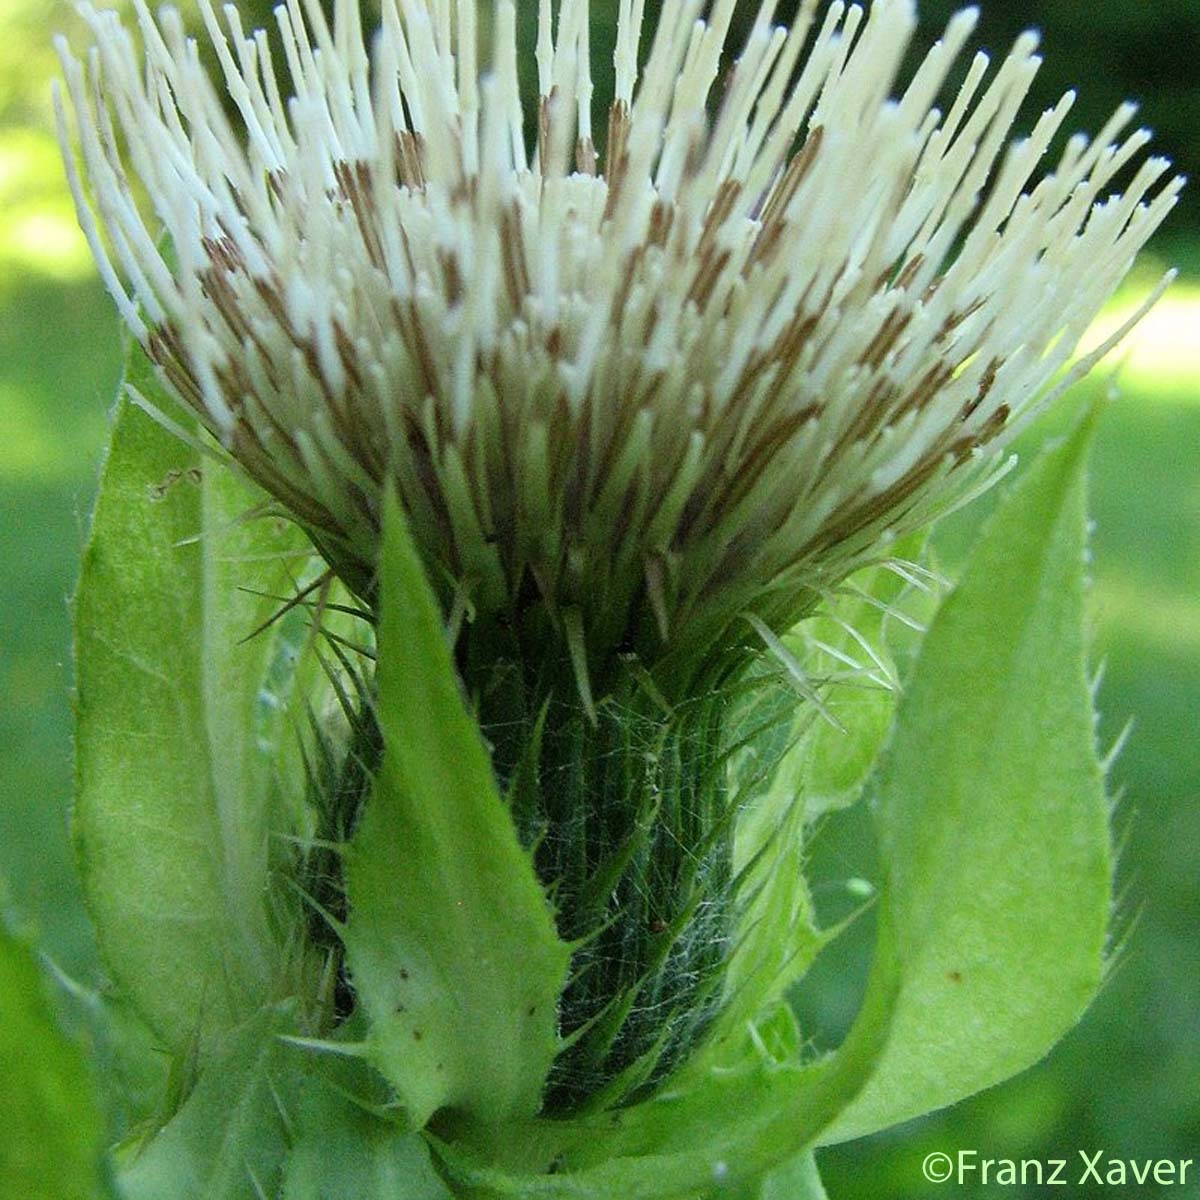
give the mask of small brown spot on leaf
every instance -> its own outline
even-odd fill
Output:
[[[198,486],[203,478],[199,467],[192,467],[184,470],[176,469],[169,470],[160,482],[148,486],[148,492],[151,500],[157,502],[163,500],[178,483],[184,481]]]

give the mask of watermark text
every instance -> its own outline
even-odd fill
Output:
[[[1124,1188],[1181,1186],[1196,1180],[1198,1175],[1194,1159],[1139,1159],[1114,1156],[1102,1149],[1094,1151],[1079,1150],[1060,1158],[1030,1159],[990,1158],[972,1149],[960,1149],[954,1155],[937,1150],[927,1154],[922,1163],[923,1176],[930,1183],[956,1185],[1098,1187]]]

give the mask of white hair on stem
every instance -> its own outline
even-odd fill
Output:
[[[178,15],[135,0],[142,49],[113,12],[82,6],[96,42],[83,65],[59,42],[76,130],[58,97],[59,125],[81,223],[120,312],[172,393],[255,479],[296,513],[342,572],[361,582],[373,569],[382,492],[395,483],[423,550],[478,607],[511,605],[526,576],[594,649],[612,648],[642,616],[668,642],[692,619],[747,612],[777,631],[792,612],[786,598],[827,587],[980,484],[1015,431],[1045,404],[1082,335],[1175,202],[1182,183],[1159,157],[1144,160],[1121,195],[1107,190],[1148,141],[1124,105],[1093,141],[1075,135],[1048,174],[1035,176],[1074,99],[1069,93],[1018,142],[1009,134],[1038,66],[1035,35],[1024,34],[995,70],[977,54],[945,114],[933,107],[976,24],[976,9],[957,14],[907,84],[897,80],[917,22],[912,0],[876,0],[869,9],[805,0],[790,31],[773,27],[774,3],[763,3],[732,71],[722,71],[734,0],[666,4],[652,38],[643,27],[643,0],[620,0],[614,53],[615,95],[596,155],[587,0],[542,1],[536,46],[537,112],[522,109],[514,0],[498,0],[482,23],[474,0],[386,0],[369,53],[356,2],[337,0],[332,28],[315,0],[290,0],[276,11],[287,73],[281,81],[265,34],[246,34],[235,7],[200,8],[242,130],[230,122]]]

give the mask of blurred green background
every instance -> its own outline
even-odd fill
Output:
[[[951,1111],[876,1138],[823,1152],[821,1163],[833,1199],[935,1195],[919,1171],[926,1152],[971,1149],[992,1158],[1072,1157],[1081,1149],[1125,1158],[1200,1158],[1200,187],[1195,185],[1105,320],[1112,323],[1168,262],[1182,267],[1181,281],[1129,342],[1097,443],[1093,477],[1096,662],[1107,664],[1100,695],[1102,741],[1111,742],[1131,717],[1136,724],[1112,777],[1123,796],[1114,820],[1123,847],[1119,925],[1130,934],[1114,975],[1081,1026],[1041,1066]],[[70,787],[70,685],[68,608],[119,368],[119,335],[113,313],[98,285],[62,183],[48,99],[54,29],[79,30],[68,6],[58,0],[2,0],[0,10],[0,615],[0,877],[55,961],[72,974],[93,979],[99,968],[71,868],[66,829]],[[1047,61],[1027,114],[1036,113],[1070,85],[1081,92],[1070,126],[1094,131],[1126,96],[1141,101],[1158,148],[1195,176],[1200,155],[1200,0],[1022,0],[985,4],[978,41],[1000,51],[1022,27],[1042,27]],[[796,999],[818,1045],[835,1039],[855,1001],[859,945],[851,938]],[[823,828],[814,853],[821,889],[872,869],[861,813]],[[938,536],[948,559],[961,550],[977,511]],[[930,40],[955,5],[928,0],[921,10]],[[613,2],[594,0],[595,43],[611,30]],[[958,1195],[1034,1196],[1038,1189],[966,1187]],[[1111,367],[1076,394],[1110,386]],[[531,31],[534,0],[521,0],[523,24]],[[261,20],[267,5],[243,4]],[[1170,1195],[1200,1195],[1191,1185]]]

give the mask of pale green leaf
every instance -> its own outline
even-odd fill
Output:
[[[105,1133],[83,1048],[61,1030],[50,1002],[43,973],[30,947],[9,932],[0,919],[0,1196],[23,1200],[95,1200],[108,1192],[101,1184],[100,1164]]]
[[[895,706],[895,691],[873,680],[841,685],[827,701],[831,715],[837,722],[822,720],[814,723],[798,750],[800,759],[796,791],[802,799],[807,822],[852,804],[860,795],[887,733]]]
[[[118,412],[76,597],[76,797],[72,823],[85,895],[109,971],[170,1049],[178,1051],[203,1029],[226,1027],[258,1005],[276,970],[266,908],[270,784],[259,695],[277,644],[272,632],[243,641],[279,605],[238,588],[279,592],[295,564],[279,557],[304,547],[299,532],[274,520],[241,520],[258,496],[224,469],[164,431],[140,410],[123,401]]]
[[[759,1010],[769,1008],[803,976],[831,934],[818,930],[804,873],[806,826],[821,814],[854,802],[873,766],[890,723],[896,700],[894,668],[888,648],[888,614],[895,606],[907,607],[905,577],[881,565],[853,575],[847,592],[800,624],[786,642],[812,680],[848,675],[822,687],[823,702],[833,720],[825,718],[809,703],[798,699],[786,749],[763,794],[745,807],[736,827],[734,867],[745,878],[736,952],[729,966],[726,1006],[721,1018],[721,1037],[744,1026]],[[915,535],[894,546],[894,558],[898,561],[920,558],[924,537]]]
[[[761,1180],[744,1190],[745,1200],[827,1200],[814,1157],[811,1152],[805,1152],[772,1171]],[[722,1191],[713,1192],[712,1200],[734,1200]]]
[[[745,1024],[780,999],[811,964],[825,941],[818,929],[805,875],[804,809],[783,777],[777,773],[769,790],[740,817],[735,836],[735,870],[744,875],[744,906],[739,918],[737,948],[729,964],[726,1002],[714,1040],[714,1051],[721,1053],[732,1038],[740,1046]]]
[[[314,1079],[300,1107],[296,1140],[286,1164],[281,1200],[450,1200],[450,1194],[431,1164],[429,1150],[421,1137],[369,1113],[324,1080]]]
[[[798,729],[797,745],[780,765],[775,786],[787,781],[802,802],[807,823],[856,801],[863,790],[891,724],[899,688],[899,673],[891,649],[892,638],[908,629],[904,622],[919,590],[904,579],[923,554],[924,532],[907,537],[892,547],[891,559],[900,569],[877,564],[852,575],[832,600],[794,630],[788,641],[813,679],[831,679],[822,696],[830,719],[808,720]]]
[[[123,1200],[258,1200],[276,1196],[304,1078],[302,1052],[280,1039],[295,1030],[292,1016],[286,1006],[262,1010],[242,1026],[225,1034],[206,1060],[194,1089],[173,1119],[136,1154],[125,1153],[117,1179]]]
[[[878,779],[878,823],[887,913],[896,933],[902,983],[893,1033],[873,1080],[831,1131],[830,1141],[853,1137],[946,1105],[1035,1063],[1077,1021],[1101,981],[1110,901],[1110,834],[1102,770],[1097,760],[1084,643],[1085,466],[1089,424],[1038,461],[985,528],[957,588],[945,601],[926,638]]]
[[[398,1093],[418,1127],[439,1107],[456,1107],[486,1122],[535,1112],[557,1046],[556,1005],[566,977],[570,951],[558,938],[548,903],[500,796],[478,728],[463,705],[440,614],[397,507],[392,505],[385,523],[378,639],[378,713],[385,746],[384,764],[348,858],[348,892],[352,908],[345,940],[356,991],[370,1021],[369,1055]]]

